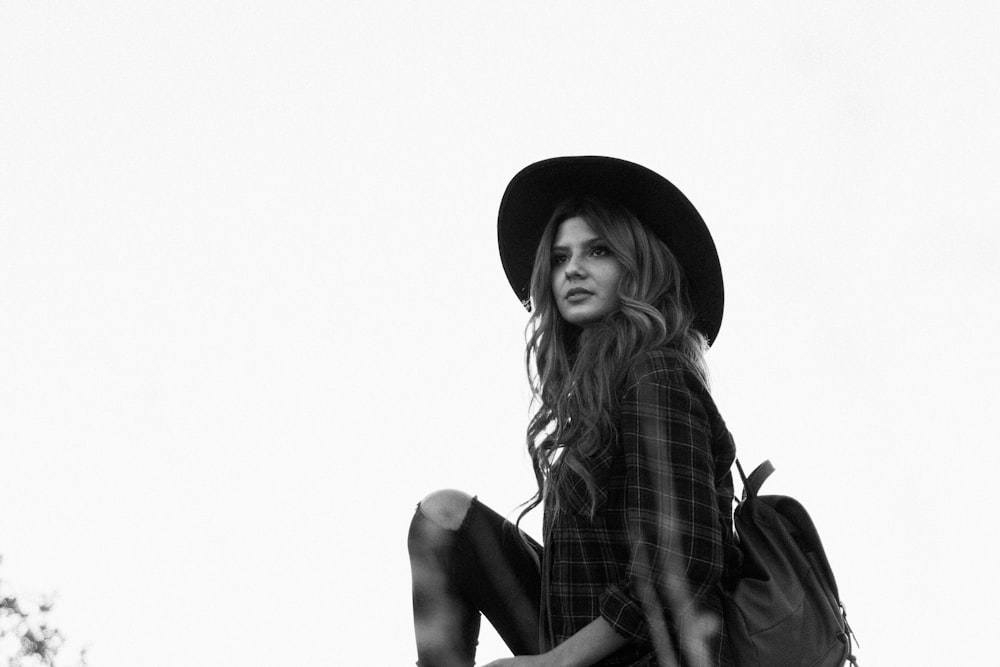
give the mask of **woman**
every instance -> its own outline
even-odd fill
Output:
[[[493,667],[543,665],[731,665],[718,586],[738,560],[732,532],[732,480],[729,470],[735,456],[733,441],[708,392],[703,352],[718,333],[724,304],[721,271],[712,239],[700,216],[683,194],[659,175],[634,163],[603,157],[568,157],[542,161],[523,169],[509,184],[499,211],[499,241],[502,262],[512,287],[531,312],[527,349],[528,370],[538,408],[527,429],[527,443],[539,489],[524,511],[543,503],[543,548],[476,499],[457,491],[433,492],[418,505],[409,534],[419,666],[473,665],[481,611],[493,623],[516,657],[488,663]]]

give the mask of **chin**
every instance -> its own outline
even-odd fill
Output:
[[[587,313],[575,312],[570,314],[561,313],[563,320],[572,325],[583,328],[599,323],[606,317],[607,313]]]

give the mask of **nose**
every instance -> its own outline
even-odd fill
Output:
[[[578,256],[574,255],[567,260],[564,267],[565,275],[567,279],[574,278],[580,278],[584,276],[586,272],[581,260]]]

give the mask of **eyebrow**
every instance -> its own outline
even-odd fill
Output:
[[[581,244],[583,247],[588,248],[598,243],[606,243],[603,237],[596,236],[585,241]],[[562,251],[564,252],[569,250],[569,246],[557,245],[552,246],[552,252]]]

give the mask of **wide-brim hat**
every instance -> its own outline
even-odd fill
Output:
[[[498,235],[500,255],[504,270],[515,294],[529,308],[530,280],[537,248],[544,230],[557,206],[568,198],[589,196],[613,202],[625,207],[665,243],[681,265],[695,319],[695,327],[712,343],[718,335],[723,315],[724,293],[721,267],[714,242],[706,225],[694,206],[678,188],[654,171],[625,160],[599,156],[554,157],[531,164],[515,175],[508,185],[501,201],[498,218]]]

